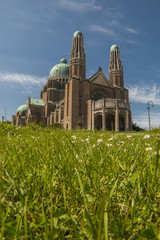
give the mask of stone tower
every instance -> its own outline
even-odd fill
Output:
[[[117,86],[121,88],[124,88],[123,70],[123,66],[121,62],[120,56],[120,52],[118,46],[116,45],[112,45],[111,49],[110,50],[110,56],[109,73],[109,79],[113,86]]]
[[[80,79],[84,79],[86,76],[86,57],[83,46],[83,36],[81,32],[80,31],[76,31],[74,34],[72,42],[72,47],[70,56],[69,71],[69,80],[74,76],[78,77]]]

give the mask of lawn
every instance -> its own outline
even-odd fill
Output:
[[[61,129],[45,128],[34,125],[22,128],[3,123],[0,123],[0,167],[1,171],[0,182],[1,193],[0,218],[0,226],[1,228],[0,239],[62,239],[88,239],[92,240],[123,239],[160,239],[160,130],[147,131],[141,132],[121,132],[89,131],[85,130],[65,131]]]

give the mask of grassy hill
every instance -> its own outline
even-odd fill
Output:
[[[103,239],[160,239],[160,130],[156,130],[149,132],[139,132],[119,133],[111,132],[78,130],[74,131],[66,131],[59,129],[45,128],[34,125],[22,128],[0,123],[0,160],[1,178],[0,182],[1,192],[0,219],[1,231],[0,239],[94,239],[98,240]]]

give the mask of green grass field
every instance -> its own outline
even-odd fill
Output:
[[[0,239],[78,239],[91,239],[96,240],[119,239],[160,239],[160,130],[154,130],[150,132],[143,132],[119,133],[111,132],[78,130],[74,131],[66,131],[59,129],[55,129],[39,127],[35,125],[23,128],[0,123],[0,170],[1,174],[0,179],[1,194],[0,217],[0,226],[1,228]]]

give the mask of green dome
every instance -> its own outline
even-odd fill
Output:
[[[21,105],[17,110],[17,112],[20,111],[21,112],[26,111],[26,113],[28,109],[26,103],[25,105]]]
[[[73,36],[75,37],[80,36],[82,36],[83,37],[82,33],[80,31],[76,31]]]
[[[115,44],[111,46],[110,51],[119,50],[119,47]]]
[[[62,58],[59,64],[58,64],[54,66],[53,67],[50,71],[49,77],[54,77],[65,76],[69,76],[69,65],[67,64],[67,60],[64,58]]]
[[[64,58],[62,58],[60,62],[61,63],[66,63],[67,65],[67,60]]]

